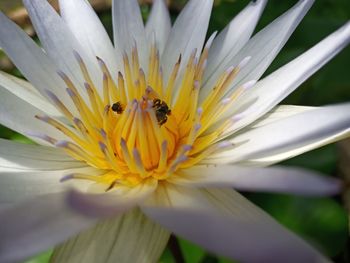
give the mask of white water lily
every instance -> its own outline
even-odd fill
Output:
[[[190,0],[172,27],[166,6],[162,0],[156,0],[145,27],[136,0],[113,0],[114,46],[87,0],[59,0],[61,16],[44,0],[23,0],[42,44],[43,50],[16,25],[0,12],[0,45],[29,82],[0,72],[0,123],[34,140],[39,145],[26,145],[0,139],[0,262],[17,262],[78,235],[55,249],[51,262],[157,262],[172,232],[196,243],[213,252],[244,262],[318,262],[328,260],[304,241],[286,229],[234,190],[283,192],[310,195],[327,195],[337,193],[340,185],[337,180],[300,169],[267,166],[348,136],[350,132],[350,104],[321,107],[275,106],[347,45],[350,39],[350,22],[345,25],[309,50],[270,75],[257,82],[313,3],[308,0],[301,1],[251,38],[258,20],[266,4],[265,0],[252,1],[219,35],[213,35],[204,44],[213,0]]]

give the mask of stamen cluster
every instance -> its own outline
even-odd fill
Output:
[[[78,53],[74,53],[85,81],[84,85],[86,94],[81,94],[67,75],[62,72],[58,73],[67,86],[66,90],[77,110],[80,116],[75,116],[56,95],[48,91],[49,96],[55,105],[67,119],[69,123],[61,122],[49,116],[35,116],[39,119],[53,126],[69,137],[71,141],[58,141],[54,138],[42,135],[42,138],[58,147],[65,149],[71,156],[103,171],[102,175],[75,174],[69,175],[64,179],[86,179],[106,184],[106,189],[109,190],[118,185],[137,185],[147,178],[151,177],[163,181],[180,169],[192,166],[203,160],[209,155],[219,150],[232,146],[228,143],[218,139],[225,137],[225,132],[233,123],[233,119],[224,117],[226,111],[245,90],[245,86],[234,89],[230,89],[235,77],[244,63],[235,67],[231,67],[219,78],[206,99],[199,105],[198,99],[210,45],[214,37],[211,37],[200,56],[197,56],[197,50],[193,51],[185,66],[180,56],[166,84],[164,83],[159,53],[154,44],[151,48],[147,76],[140,66],[137,48],[133,48],[130,58],[126,53],[123,57],[124,70],[114,79],[103,60],[97,57],[103,77],[102,89],[98,89],[89,74],[87,67]]]

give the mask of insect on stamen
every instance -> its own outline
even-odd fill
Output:
[[[153,106],[152,106],[155,110],[157,120],[160,126],[166,123],[169,115],[171,115],[171,111],[166,103],[166,102],[163,101],[159,99],[154,99],[153,102]]]
[[[119,101],[115,103],[114,103],[111,108],[113,112],[116,112],[118,114],[122,114],[124,110],[124,108],[121,102]]]

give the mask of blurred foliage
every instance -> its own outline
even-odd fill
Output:
[[[346,245],[348,237],[348,225],[346,213],[336,198],[309,198],[286,195],[248,193],[246,196],[273,216],[285,226],[302,236],[321,250],[327,255],[334,258],[338,262],[346,262]],[[304,19],[280,54],[268,70],[266,74],[278,68],[306,50],[346,22],[350,17],[350,0],[318,0]],[[350,48],[348,47],[339,55],[307,81],[295,92],[283,102],[300,105],[322,105],[350,101],[350,76],[349,72]],[[334,176],[338,175],[337,170],[338,153],[334,145],[330,145],[294,158],[283,163],[285,165],[300,166]],[[220,30],[250,1],[244,0],[216,0],[208,34],[216,30]],[[199,247],[179,238],[179,244],[186,262],[193,263],[227,263],[231,261],[213,256]],[[262,28],[293,5],[297,0],[270,0],[258,25],[257,30]],[[25,142],[29,141],[23,137],[1,126],[0,131],[0,137]],[[109,9],[98,13],[110,35],[112,21]],[[172,0],[171,5],[171,14],[174,21],[181,7],[187,1],[181,0]],[[159,261],[163,263],[170,263],[175,262],[173,255],[168,247]],[[6,0],[0,0],[0,10],[11,10],[16,5],[16,1]],[[48,262],[51,252],[47,252],[26,263],[39,263]],[[145,19],[148,15],[150,10],[149,5],[143,4],[141,9]],[[18,75],[18,71],[12,69],[12,73]],[[5,57],[0,55],[0,63]]]
[[[341,206],[330,198],[311,198],[271,194],[251,194],[250,199],[276,218],[280,222],[307,240],[326,254],[330,256],[336,256],[343,250],[347,237],[347,220],[346,213]]]
[[[42,253],[42,254],[27,261],[25,262],[28,263],[44,263],[49,262],[50,256],[51,258],[52,251],[48,251],[44,253]]]

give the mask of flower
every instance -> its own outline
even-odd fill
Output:
[[[144,27],[136,0],[113,0],[114,47],[87,0],[60,0],[60,15],[44,0],[23,0],[42,44],[43,50],[1,12],[0,45],[29,82],[1,73],[0,82],[0,122],[35,141],[39,145],[26,145],[4,140],[0,141],[1,171],[0,262],[11,262],[20,260],[62,242],[88,228],[92,228],[58,247],[51,260],[55,262],[115,262],[153,262],[158,259],[172,231],[214,252],[245,262],[311,262],[324,260],[323,256],[305,242],[284,228],[233,189],[281,192],[315,195],[335,194],[339,189],[339,181],[299,169],[267,166],[323,145],[348,136],[350,125],[350,103],[323,107],[275,106],[284,98],[349,43],[350,35],[350,22],[309,50],[262,80],[258,81],[314,1],[301,1],[251,38],[252,33],[265,5],[266,0],[252,1],[219,35],[213,34],[204,45],[213,0],[190,0],[172,27],[167,9],[162,0],[156,0],[149,19]]]

